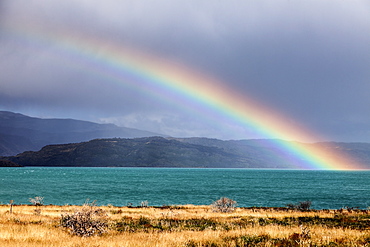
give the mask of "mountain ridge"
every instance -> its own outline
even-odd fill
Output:
[[[163,167],[209,167],[258,168],[297,168],[298,164],[292,163],[291,158],[276,151],[276,146],[273,140],[264,139],[234,140],[223,140],[199,137],[185,138],[170,137],[150,132],[129,128],[119,127],[113,124],[99,124],[86,121],[70,119],[44,119],[31,117],[18,113],[0,111],[0,159],[11,161],[23,166],[86,166]],[[354,142],[350,143],[342,142],[325,142],[309,143],[293,142],[278,140],[289,145],[300,145],[306,148],[335,149],[335,151],[350,155],[370,169],[370,143]]]
[[[184,138],[144,137],[142,138],[124,139],[120,138],[102,139],[97,139],[86,142],[56,145],[49,145],[36,152],[32,151],[25,152],[14,156],[0,158],[4,160],[9,160],[20,165],[25,166],[88,167],[172,167],[237,168],[274,168],[295,169],[299,167],[299,164],[295,163],[288,157],[278,153],[270,148],[269,140],[251,140],[227,141],[205,138]],[[315,144],[301,144],[304,145],[318,145],[323,148],[331,148],[337,151],[344,152],[353,156],[370,168],[370,143],[317,143]]]
[[[100,124],[87,121],[71,119],[45,119],[27,116],[22,114],[6,111],[0,111],[0,156],[11,156],[26,151],[36,151],[49,144],[63,144],[88,141],[99,138],[112,138],[116,137],[125,138],[130,138],[154,136],[167,136],[161,134],[132,128],[120,127],[113,124]]]

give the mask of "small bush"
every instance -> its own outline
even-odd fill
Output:
[[[297,204],[287,204],[286,206],[290,209],[298,210],[303,211],[308,211],[310,208],[312,203],[310,202],[312,201],[303,201],[305,202],[300,202]]]
[[[97,208],[94,203],[90,203],[83,206],[81,210],[77,211],[72,214],[66,214],[61,216],[61,226],[67,228],[71,234],[83,237],[89,237],[94,235],[98,235],[102,234],[106,232],[108,226],[106,222],[106,216],[105,212],[101,209]]]
[[[234,211],[237,204],[237,202],[231,199],[225,197],[221,197],[220,199],[212,203],[212,207],[215,212],[220,212],[225,213]]]
[[[44,205],[43,204],[43,201],[44,197],[37,196],[34,198],[29,198],[29,200],[34,206],[35,204],[36,209],[34,211],[36,215],[40,215],[41,214],[41,210],[40,206]]]
[[[149,205],[148,201],[143,201],[140,203],[141,207],[148,207],[148,203]]]
[[[29,200],[33,205],[37,206],[41,206],[43,205],[43,201],[44,197],[35,196],[37,197],[33,198],[29,198]]]

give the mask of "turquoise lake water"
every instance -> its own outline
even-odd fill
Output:
[[[60,205],[73,204],[82,205],[87,199],[96,200],[98,205],[106,205],[125,206],[131,203],[135,206],[146,200],[150,206],[175,205],[191,204],[198,205],[208,205],[221,197],[228,197],[238,202],[239,206],[249,207],[253,206],[282,207],[290,203],[296,203],[308,200],[312,202],[312,208],[319,209],[337,209],[345,207],[357,207],[364,209],[370,207],[370,171],[329,171],[295,170],[228,169],[134,168],[55,168],[27,167],[23,168],[0,168],[0,203],[5,204],[12,200],[17,204],[29,204],[28,198],[39,196],[44,197],[44,204],[53,204]]]

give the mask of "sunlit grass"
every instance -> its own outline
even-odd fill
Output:
[[[13,206],[13,213],[9,213],[9,205],[0,205],[0,246],[56,246],[86,247],[143,246],[255,246],[370,246],[370,216],[367,211],[338,212],[332,211],[309,211],[305,212],[268,209],[262,209],[238,208],[234,211],[229,213],[217,213],[207,206],[197,206],[187,205],[176,207],[157,208],[153,207],[134,208],[105,206],[98,207],[106,212],[109,225],[108,232],[100,236],[86,237],[73,236],[65,229],[60,226],[61,215],[75,212],[82,206],[41,206],[41,214],[36,214],[34,206],[23,205],[19,206]],[[309,233],[305,238],[302,234],[304,229]]]

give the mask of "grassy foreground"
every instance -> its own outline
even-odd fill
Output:
[[[107,225],[107,231],[101,235],[89,237],[80,237],[72,235],[66,228],[61,227],[61,215],[70,214],[82,209],[82,206],[40,206],[37,212],[35,206],[21,205],[14,205],[11,214],[9,205],[0,205],[0,246],[38,246],[52,247],[67,246],[76,247],[153,246],[182,246],[186,247],[197,246],[326,246],[370,246],[370,215],[368,211],[354,210],[313,210],[305,212],[267,208],[238,208],[232,213],[214,213],[209,206],[197,206],[189,205],[174,207],[150,207],[136,208],[105,206],[96,207],[104,213],[103,219]]]

